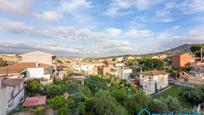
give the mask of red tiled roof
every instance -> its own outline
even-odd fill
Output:
[[[11,65],[5,67],[1,67],[0,70],[0,74],[10,74],[19,73],[23,70],[27,68],[35,68],[36,67],[36,63],[34,62],[22,62],[24,63],[19,63]],[[38,67],[42,67],[47,68],[50,66],[48,64],[44,64],[40,63],[39,62]]]
[[[23,79],[9,79],[6,78],[2,79],[2,85],[9,86],[15,86],[21,83],[22,81],[23,83]]]
[[[23,105],[23,106],[28,107],[38,106],[41,105],[45,105],[46,101],[46,96],[36,96],[34,97],[27,97],[24,102]]]

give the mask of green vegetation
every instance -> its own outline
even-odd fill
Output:
[[[179,92],[179,94],[181,97],[182,98],[187,102],[193,105],[197,105],[203,102],[204,96],[204,86],[202,85],[196,85],[192,87],[186,87],[182,90]]]
[[[195,44],[191,46],[190,50],[194,53],[196,57],[200,57],[201,55],[201,47],[203,49],[202,52],[203,56],[204,54],[204,44]]]
[[[3,66],[7,66],[8,65],[6,61],[4,61],[1,57],[0,59],[0,67]]]
[[[162,100],[169,105],[168,103],[178,103],[176,104],[172,104],[176,106],[180,105],[182,107],[177,107],[175,108],[179,108],[181,109],[174,110],[174,111],[178,111],[184,109],[187,111],[188,110],[193,110],[193,106],[194,107],[203,102],[204,96],[204,86],[202,85],[195,85],[192,87],[187,87],[173,86],[165,91],[157,95],[153,96],[153,98]],[[169,107],[169,109],[173,111],[173,109],[173,105],[172,107]],[[166,98],[167,96],[168,98]],[[169,99],[169,102],[168,100]]]
[[[172,86],[172,87],[163,92],[159,94],[154,96],[154,98],[158,99],[169,96],[174,97],[178,99],[179,99],[179,94],[178,93],[182,88],[183,87],[176,86]]]
[[[34,80],[28,81],[26,87],[25,86],[26,92],[26,94],[29,96],[33,96],[43,94],[43,87],[40,82],[39,80],[35,79]]]
[[[52,108],[58,112],[58,114],[63,115],[75,114],[80,115],[130,115],[137,114],[141,109],[146,108],[150,111],[154,113],[175,112],[182,112],[186,111],[193,112],[193,106],[188,106],[188,108],[183,106],[181,100],[182,95],[179,93],[183,94],[181,89],[184,89],[181,87],[174,86],[158,95],[152,97],[144,94],[138,87],[139,86],[131,85],[127,84],[127,82],[110,76],[105,78],[98,76],[91,76],[86,79],[84,86],[79,83],[75,82],[59,81],[53,84],[50,84],[45,86],[41,86],[37,80],[33,80],[28,83],[26,90],[30,95],[32,91],[36,91],[31,95],[47,95],[48,99],[48,103],[47,106]],[[66,92],[69,94],[68,97],[62,96]],[[197,90],[193,93],[199,94]],[[194,94],[188,93],[190,96]],[[187,100],[182,100],[183,102]]]
[[[143,70],[150,70],[159,69],[157,70],[163,69],[165,64],[164,61],[158,59],[144,58],[142,59],[133,59],[128,61],[128,65],[130,66],[137,65],[142,65],[143,66]]]

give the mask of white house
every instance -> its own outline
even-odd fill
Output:
[[[140,85],[142,86],[143,90],[146,94],[151,94],[155,93],[168,86],[168,80],[169,74],[164,71],[152,70],[154,71],[150,71],[144,72],[140,75]]]
[[[72,68],[77,71],[83,71],[87,74],[89,74],[89,75],[94,73],[94,66],[95,68],[94,64],[85,64],[81,65],[73,65]]]
[[[53,64],[56,57],[56,56],[53,55],[45,52],[39,51],[34,51],[32,52],[31,52],[23,54],[20,55],[21,59],[21,62],[36,62],[45,64],[52,65]]]
[[[24,98],[24,80],[22,79],[14,79],[4,78],[0,78],[0,115],[5,115],[13,109],[14,109],[19,105],[21,100]]]
[[[122,79],[126,79],[127,80],[132,72],[132,69],[128,68],[119,67],[115,68],[115,71],[112,71],[111,74],[121,78]]]
[[[51,76],[48,72],[47,74],[45,68],[39,67],[37,68],[27,68],[24,70],[25,74],[25,77],[28,79],[35,79],[33,78],[40,79],[45,79],[49,80]]]

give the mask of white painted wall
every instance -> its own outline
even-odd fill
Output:
[[[43,78],[46,79],[50,79],[50,74],[45,74],[45,69],[43,68],[27,68],[26,70],[25,68],[26,74],[27,79],[31,79],[35,78],[39,79]]]
[[[124,69],[122,73],[122,79],[128,79],[131,73],[132,73],[132,69]]]
[[[83,65],[74,65],[71,67],[75,70],[80,71],[84,71],[84,72],[89,74],[93,74],[94,66],[94,64],[85,64]]]
[[[16,108],[20,103],[20,101],[24,96],[24,89],[20,90],[18,90],[18,92],[16,96],[14,96],[16,97],[12,99],[12,92],[14,89],[13,87],[9,86],[5,87],[1,87],[0,90],[0,115],[7,115],[5,114],[11,111],[11,110]]]
[[[7,102],[8,100],[7,101],[7,96],[5,92],[6,92],[6,88],[0,88],[0,115],[6,115],[7,110],[8,106]]]
[[[165,75],[150,76],[146,76],[142,75],[140,77],[140,84],[143,88],[143,91],[147,94],[152,94],[156,92],[155,85],[156,83],[157,85],[157,89],[159,90],[164,88],[168,86],[169,82],[168,84],[168,77],[169,75],[167,74]]]
[[[53,62],[52,57],[52,55],[50,54],[38,51],[33,51],[35,52],[32,52],[24,54],[21,55],[22,59],[21,57],[21,62],[35,62],[42,63],[50,65],[52,65],[52,60]]]

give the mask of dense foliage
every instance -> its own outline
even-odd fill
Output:
[[[30,96],[38,95],[43,94],[43,87],[40,82],[39,80],[35,79],[34,80],[28,81],[26,87],[25,87],[27,95]]]
[[[82,85],[76,82],[71,82],[59,81],[53,84],[50,84],[45,86],[41,86],[38,80],[33,80],[28,83],[26,87],[26,91],[33,95],[39,94],[43,95],[47,95],[48,99],[48,103],[47,106],[52,108],[56,111],[61,115],[136,115],[141,110],[145,108],[149,110],[149,111],[153,113],[176,112],[180,113],[183,112],[188,111],[192,112],[192,108],[184,108],[180,102],[177,98],[168,96],[168,97],[160,99],[156,99],[146,95],[135,85],[130,85],[125,81],[111,77],[104,79],[98,76],[92,76],[85,79],[85,83],[86,84]],[[191,103],[192,102],[200,103],[203,99],[203,95],[204,89],[202,86],[194,86],[196,87],[185,88],[186,92],[179,91],[178,93],[185,98],[187,102]],[[69,94],[68,97],[62,95],[66,92]]]
[[[191,49],[191,50],[195,55],[196,57],[200,57],[201,55],[201,47],[203,49],[202,52],[203,56],[204,54],[204,44],[194,44],[196,45],[192,45],[190,49]]]
[[[202,85],[196,85],[192,87],[187,87],[180,91],[180,93],[179,93],[182,98],[187,102],[193,104],[199,104],[203,102],[204,98],[204,86]]]
[[[133,59],[128,61],[128,64],[129,66],[140,65],[143,67],[143,70],[150,70],[156,69],[160,70],[158,69],[163,69],[165,64],[164,61],[158,59],[144,58],[142,59]]]

